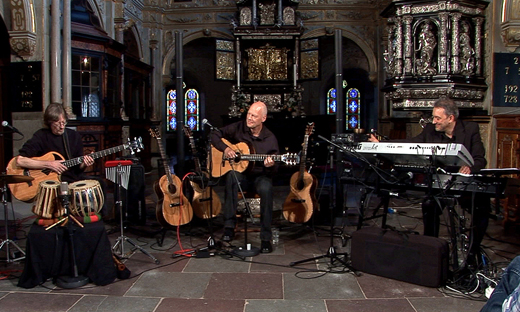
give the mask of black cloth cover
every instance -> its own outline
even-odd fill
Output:
[[[31,288],[43,283],[48,279],[64,275],[73,276],[73,264],[70,249],[69,225],[61,226],[55,226],[48,231],[42,226],[33,223],[29,232],[26,245],[25,267],[18,283],[18,287]],[[111,246],[102,221],[86,224],[81,228],[71,220],[72,224],[73,240],[78,274],[88,277],[93,284],[100,285],[108,285],[116,279],[116,267],[113,260]]]

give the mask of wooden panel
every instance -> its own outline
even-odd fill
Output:
[[[497,131],[497,152],[496,156],[497,162],[497,168],[520,168],[520,115],[508,115],[504,116],[496,117]],[[504,211],[504,226],[513,223],[518,223],[520,220],[519,212],[520,206],[520,195],[516,194],[504,199],[500,201]],[[518,176],[514,174],[513,178],[518,178]]]

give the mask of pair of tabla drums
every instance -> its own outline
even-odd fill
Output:
[[[70,200],[69,209],[71,215],[81,217],[89,216],[94,213],[98,213],[102,208],[104,203],[104,196],[99,182],[95,180],[83,180],[69,184],[69,190]],[[37,196],[32,209],[33,213],[42,218],[57,218],[63,216],[65,212],[62,202],[58,196],[60,183],[61,182],[50,180],[41,181],[38,187]]]

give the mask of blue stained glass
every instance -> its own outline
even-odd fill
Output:
[[[169,99],[177,100],[176,99],[176,90],[171,90],[168,94]]]
[[[330,92],[330,96],[333,98],[336,98],[336,89],[332,89]]]
[[[356,117],[354,116],[352,116],[349,121],[350,128],[356,128],[358,123],[358,121]]]
[[[352,100],[349,105],[349,110],[353,113],[357,112],[358,108],[358,104],[357,101],[353,100]]]
[[[350,92],[350,97],[354,98],[358,97],[358,93],[357,89],[351,89]]]
[[[330,110],[335,113],[337,108],[337,104],[336,100],[333,100],[330,104]]]
[[[192,117],[188,118],[188,119],[187,123],[191,130],[192,130],[197,126],[197,122],[196,118]]]
[[[176,122],[176,118],[173,117],[171,118],[169,123],[170,127],[171,130],[175,130],[176,128],[177,123]]]
[[[169,111],[170,109],[170,114],[175,115],[176,113],[176,102],[174,101],[173,100],[170,104]]]
[[[195,103],[193,102],[195,101],[189,101],[188,105],[187,109],[188,108],[189,113],[193,114],[194,113],[196,112],[197,107]]]
[[[197,95],[195,91],[193,90],[189,90],[187,93],[187,98],[191,100],[191,99],[195,99]]]

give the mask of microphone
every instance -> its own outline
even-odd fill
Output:
[[[202,121],[203,126],[204,125],[208,125],[209,126],[211,130],[215,130],[220,131],[219,129],[215,127],[210,123],[209,122],[205,117]]]
[[[61,182],[59,188],[59,198],[60,198],[62,202],[62,206],[67,209],[68,209],[69,201],[69,187],[67,182]]]
[[[23,135],[19,130],[14,127],[10,125],[9,124],[7,121],[3,121],[2,124],[3,127],[5,127],[9,128],[14,132],[19,134],[23,136]]]

